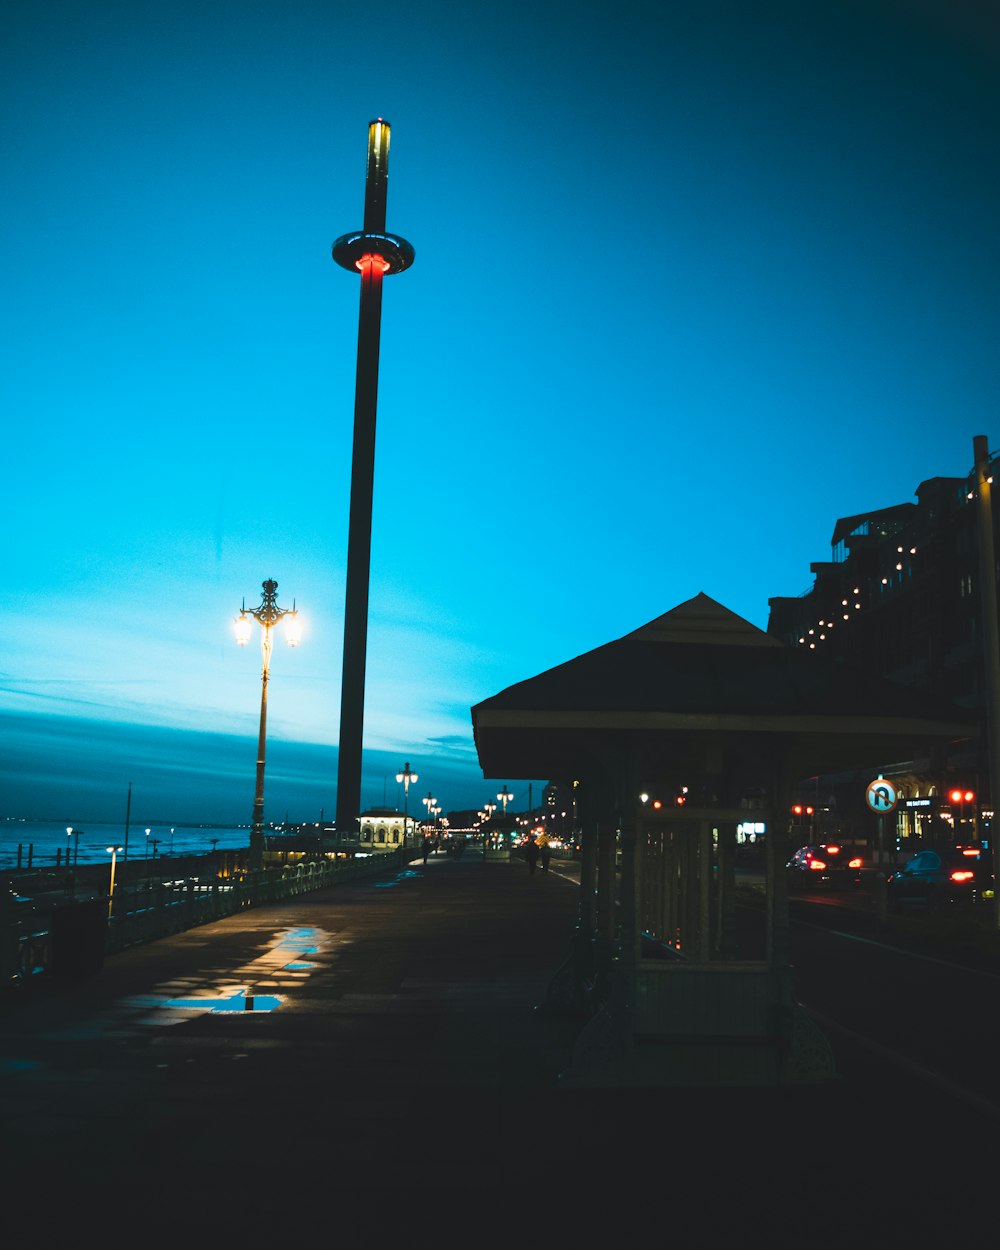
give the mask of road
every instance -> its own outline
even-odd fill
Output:
[[[792,948],[799,998],[826,1030],[843,1069],[850,1070],[859,1050],[886,1066],[900,1080],[930,1086],[991,1119],[1000,1119],[1000,1087],[984,1058],[1000,1040],[1000,964],[980,950],[958,948],[935,937],[933,926],[922,936],[914,925],[900,929],[882,921],[871,905],[852,906],[850,899],[812,896],[792,899]]]

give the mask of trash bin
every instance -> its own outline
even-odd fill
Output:
[[[76,979],[97,974],[103,966],[107,928],[107,904],[101,899],[62,903],[52,908],[50,927],[49,962],[50,972],[56,977]]]

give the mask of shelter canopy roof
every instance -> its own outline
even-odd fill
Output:
[[[628,634],[508,688],[471,708],[476,745],[484,777],[575,776],[591,762],[607,764],[628,754],[648,766],[667,755],[687,768],[725,767],[725,760],[780,758],[794,779],[819,772],[908,760],[929,746],[977,735],[976,721],[966,710],[789,645],[765,633],[702,593]]]

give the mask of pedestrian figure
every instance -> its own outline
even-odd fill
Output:
[[[529,873],[534,873],[539,856],[539,849],[537,844],[533,839],[529,839],[525,845],[524,850],[524,855],[528,865]]]
[[[540,861],[542,872],[548,872],[549,864],[551,857],[551,848],[547,839],[542,845],[540,849]]]
[[[428,861],[428,856],[433,846],[431,839],[425,838],[422,844],[423,863],[426,864]]]

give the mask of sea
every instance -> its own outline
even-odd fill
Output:
[[[230,827],[207,825],[157,825],[113,823],[89,822],[76,826],[63,822],[46,822],[4,818],[0,823],[0,871],[26,867],[45,868],[68,862],[85,865],[110,862],[108,848],[127,848],[127,859],[134,859],[205,854],[214,850],[235,850],[249,847],[250,826]],[[124,859],[126,853],[124,849],[117,852]]]

